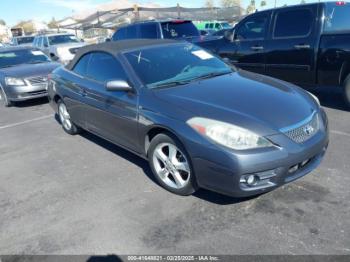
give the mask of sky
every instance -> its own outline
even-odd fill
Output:
[[[11,27],[21,20],[25,20],[34,19],[40,21],[48,21],[53,17],[60,19],[71,15],[75,11],[80,11],[83,9],[90,9],[99,4],[113,1],[111,0],[0,0],[0,19],[3,19]],[[130,0],[131,2],[146,3],[155,3],[164,6],[175,6],[177,2],[182,6],[187,7],[203,7],[206,0],[134,0],[136,1]],[[286,4],[291,5],[300,3],[300,0],[277,0],[277,7]],[[276,0],[266,0],[268,7],[273,7]],[[243,7],[246,8],[251,0],[241,0]],[[256,0],[256,5],[259,6],[261,0]],[[308,0],[307,3],[318,1],[316,0]],[[215,0],[217,5],[220,3],[220,0]]]

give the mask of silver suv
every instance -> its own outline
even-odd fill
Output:
[[[40,35],[36,36],[33,42],[33,46],[38,48],[42,50],[46,55],[50,56],[52,60],[62,62],[60,63],[66,64],[73,59],[77,49],[81,47],[87,45],[83,41],[77,38],[74,34],[60,33],[50,34]]]

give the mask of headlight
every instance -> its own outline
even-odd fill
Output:
[[[308,92],[313,98],[320,107],[321,105],[321,104],[319,100],[315,95],[310,92]]]
[[[240,127],[227,123],[209,119],[197,117],[187,120],[187,124],[202,135],[217,143],[232,149],[237,150],[244,150],[258,148],[272,147],[273,145],[270,141],[250,131]]]
[[[18,78],[10,77],[5,77],[5,81],[6,85],[11,86],[22,86],[26,85],[24,81],[24,80]]]

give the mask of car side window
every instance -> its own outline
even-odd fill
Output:
[[[146,38],[153,39],[158,38],[157,28],[157,24],[155,23],[148,23],[144,24],[140,24],[140,37],[142,38]]]
[[[240,24],[236,32],[235,39],[242,40],[246,40],[263,39],[265,36],[267,30],[268,22],[268,17],[266,14],[255,16],[245,19],[242,24]]]
[[[311,31],[314,19],[312,11],[309,9],[299,9],[297,10],[282,10],[278,12],[276,16],[275,22],[274,35],[273,33],[274,38],[281,38],[300,37],[309,35]]]
[[[74,72],[79,75],[85,77],[87,72],[87,68],[89,63],[90,58],[90,54],[87,54],[85,55],[79,59],[79,60],[75,65],[73,69],[73,73]]]
[[[132,25],[132,26],[127,27],[126,34],[126,38],[129,39],[133,39],[137,38],[137,29],[136,25]]]
[[[42,42],[43,47],[48,47],[48,42],[47,37],[43,37],[43,44]]]
[[[87,77],[96,81],[101,82],[105,82],[111,80],[127,80],[127,77],[122,66],[116,58],[110,54],[102,52],[91,53],[90,61],[87,68]]]
[[[218,23],[215,24],[215,29],[220,29],[220,24]]]
[[[40,48],[43,47],[43,37],[40,37],[38,41],[38,45]]]
[[[209,28],[209,24],[205,24],[205,29],[208,29]]]

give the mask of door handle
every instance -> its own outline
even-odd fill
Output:
[[[264,47],[262,46],[252,46],[251,49],[255,51],[259,51],[264,50]]]
[[[305,44],[302,44],[298,45],[293,46],[297,49],[309,49],[312,47],[309,45]]]

